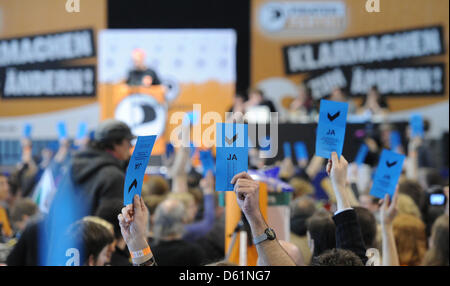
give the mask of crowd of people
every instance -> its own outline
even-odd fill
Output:
[[[26,265],[48,265],[54,263],[50,254],[55,246],[54,233],[60,233],[82,249],[78,265],[99,266],[103,265],[124,266],[138,265],[185,266],[214,265],[234,265],[225,258],[225,207],[219,201],[219,192],[215,192],[215,178],[212,172],[202,175],[201,167],[193,166],[189,147],[181,147],[172,154],[167,154],[163,161],[169,171],[165,174],[147,174],[143,183],[141,196],[134,197],[133,204],[123,206],[124,185],[126,168],[131,155],[132,142],[135,137],[127,125],[117,120],[104,120],[89,137],[76,143],[61,139],[56,153],[43,149],[38,159],[31,152],[33,142],[29,139],[22,139],[22,160],[10,174],[0,174],[0,263],[13,266]],[[434,164],[426,138],[407,136],[407,148],[392,145],[393,126],[386,123],[364,138],[369,150],[363,165],[347,162],[346,158],[335,153],[327,160],[314,156],[308,160],[293,161],[290,157],[274,164],[280,168],[278,179],[292,186],[290,209],[290,241],[278,240],[271,227],[264,218],[259,207],[259,183],[246,172],[236,174],[232,180],[237,202],[245,218],[252,237],[262,239],[255,243],[258,256],[258,265],[265,266],[285,265],[290,266],[338,266],[388,266],[449,265],[449,230],[448,177],[441,174]],[[383,148],[392,149],[407,156],[395,195],[381,200],[370,195],[370,188],[380,153]],[[275,107],[260,90],[251,89],[248,98],[237,95],[230,111],[244,113],[255,106],[263,106],[273,112]],[[379,115],[387,112],[388,106],[376,89],[372,88],[360,107],[349,103],[349,113],[366,112]],[[290,103],[290,114],[318,114],[318,106],[307,87],[301,85],[298,97]],[[257,150],[252,150],[249,154],[249,169],[269,169]],[[336,88],[330,96],[329,100],[350,102],[343,90]],[[444,196],[444,201],[433,203],[433,195]],[[60,253],[64,260],[61,265],[68,265],[66,253]],[[61,218],[71,213],[71,217],[61,224]],[[228,118],[241,121],[245,118]]]

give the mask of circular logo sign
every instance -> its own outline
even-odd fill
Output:
[[[167,118],[167,112],[166,108],[158,103],[152,96],[144,94],[134,94],[126,97],[117,105],[115,112],[115,118],[124,122],[132,129],[133,134],[137,136],[152,135],[161,135],[164,131]]]
[[[270,32],[274,32],[280,30],[285,26],[287,17],[286,12],[283,6],[279,3],[272,2],[266,4],[262,6],[259,12],[259,22],[262,28]]]

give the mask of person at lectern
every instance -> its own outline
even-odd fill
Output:
[[[153,85],[160,85],[161,82],[157,75],[155,71],[149,68],[145,65],[145,61],[146,53],[141,49],[135,49],[132,53],[132,57],[134,65],[133,69],[129,72],[128,77],[126,82],[128,85],[139,86],[145,86],[147,87]]]

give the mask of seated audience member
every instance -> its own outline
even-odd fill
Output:
[[[357,110],[355,105],[352,100],[348,99],[348,95],[347,94],[342,88],[337,87],[333,89],[333,90],[329,97],[329,100],[334,101],[340,102],[344,102],[348,103],[348,114],[355,114]]]
[[[233,104],[228,111],[226,115],[226,121],[229,122],[233,121],[237,122],[241,122],[243,119],[244,114],[245,116],[245,106],[246,98],[243,94],[237,93],[233,99]]]
[[[116,199],[111,199],[103,203],[96,212],[96,216],[101,218],[108,222],[113,226],[114,234],[114,251],[112,254],[110,264],[113,266],[131,266],[131,259],[129,251],[123,238],[120,229],[119,221],[117,219],[117,214],[120,213],[123,206],[122,200]]]
[[[305,265],[309,265],[312,256],[311,251],[308,245],[307,232],[307,219],[311,217],[315,213],[316,209],[314,200],[308,197],[301,197],[294,200],[291,204],[290,232],[290,241],[296,245],[300,249]]]
[[[358,221],[362,234],[366,248],[380,248],[376,243],[377,229],[377,225],[375,217],[369,210],[363,207],[354,207]]]
[[[109,223],[102,219],[97,217],[86,217],[69,226],[68,236],[79,242],[82,250],[80,252],[80,266],[104,266],[110,263],[112,252],[113,254],[113,244],[114,240],[113,231],[113,226]]]
[[[418,266],[422,261],[427,250],[426,245],[427,241],[426,240],[425,225],[420,219],[412,215],[399,213],[399,215],[393,220],[393,228],[400,264],[404,266]]]
[[[18,239],[26,227],[29,220],[33,218],[39,212],[38,207],[32,200],[28,198],[19,199],[15,204],[11,211],[11,220],[15,235]]]
[[[252,107],[261,106],[265,106],[267,107],[269,112],[276,112],[276,109],[273,103],[269,100],[264,97],[264,94],[262,90],[258,89],[250,89],[248,92],[248,99],[246,103],[245,101],[245,109],[247,113]]]
[[[338,249],[334,248],[324,252],[324,253],[312,259],[311,266],[364,266],[364,265],[360,258],[356,254],[349,250],[345,249]]]
[[[311,91],[306,85],[302,84],[299,87],[297,97],[290,103],[289,108],[289,115],[290,121],[297,122],[303,117],[309,116],[315,109],[314,103],[313,99],[311,95]]]
[[[377,87],[376,86],[372,86],[364,97],[361,106],[361,111],[370,113],[372,115],[384,115],[388,113],[389,109],[387,102],[385,97],[380,94]]]
[[[332,249],[336,247],[336,227],[333,221],[331,213],[325,210],[320,210],[307,219],[307,232],[308,244],[313,257],[318,256],[328,250]]]
[[[158,265],[165,266],[198,266],[205,262],[204,259],[205,256],[201,247],[195,244],[182,240],[185,228],[185,223],[187,215],[186,209],[181,201],[173,198],[169,198],[160,204],[157,208],[155,214],[153,231],[155,244],[152,248]]]
[[[429,242],[429,248],[425,255],[423,260],[422,265],[427,266],[449,266],[449,218],[448,214],[444,214],[439,217],[434,223],[431,232],[431,236]]]

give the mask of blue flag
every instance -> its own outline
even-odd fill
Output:
[[[141,195],[141,191],[146,168],[148,164],[156,137],[156,135],[152,135],[150,136],[139,136],[134,150],[128,165],[126,175],[124,187],[124,205],[133,204],[133,198],[136,194]]]
[[[206,150],[208,151],[200,151],[199,154],[200,160],[203,167],[203,177],[205,177],[208,171],[212,171],[214,175],[215,174],[214,167],[215,167],[214,160],[212,154],[210,150]]]
[[[248,126],[245,124],[223,123],[216,123],[216,191],[233,191],[234,186],[231,182],[232,178],[237,174],[248,170]]]
[[[303,141],[299,141],[294,144],[294,147],[297,158],[297,160],[304,160],[304,159],[308,160],[309,158],[306,146]]]
[[[375,175],[370,193],[370,195],[374,196],[378,198],[384,198],[384,194],[388,193],[392,199],[395,189],[402,171],[402,168],[405,157],[404,155],[398,154],[388,150],[383,149]]]
[[[66,125],[64,121],[59,121],[57,126],[58,130],[58,136],[59,140],[64,139],[68,138],[67,137],[67,134]]]
[[[410,119],[411,132],[411,136],[412,138],[417,137],[423,137],[424,133],[423,119],[421,115],[419,114],[413,114]]]
[[[326,100],[321,100],[320,104],[319,121],[316,133],[316,155],[327,159],[331,158],[331,154],[333,151],[337,153],[339,158],[341,156],[344,144],[348,104],[344,102],[338,102]]]
[[[361,166],[364,162],[369,150],[368,146],[367,145],[363,143],[360,147],[357,154],[355,159],[355,163],[359,166]]]
[[[284,157],[286,158],[290,158],[292,157],[291,150],[291,144],[289,142],[285,142],[283,143]]]

